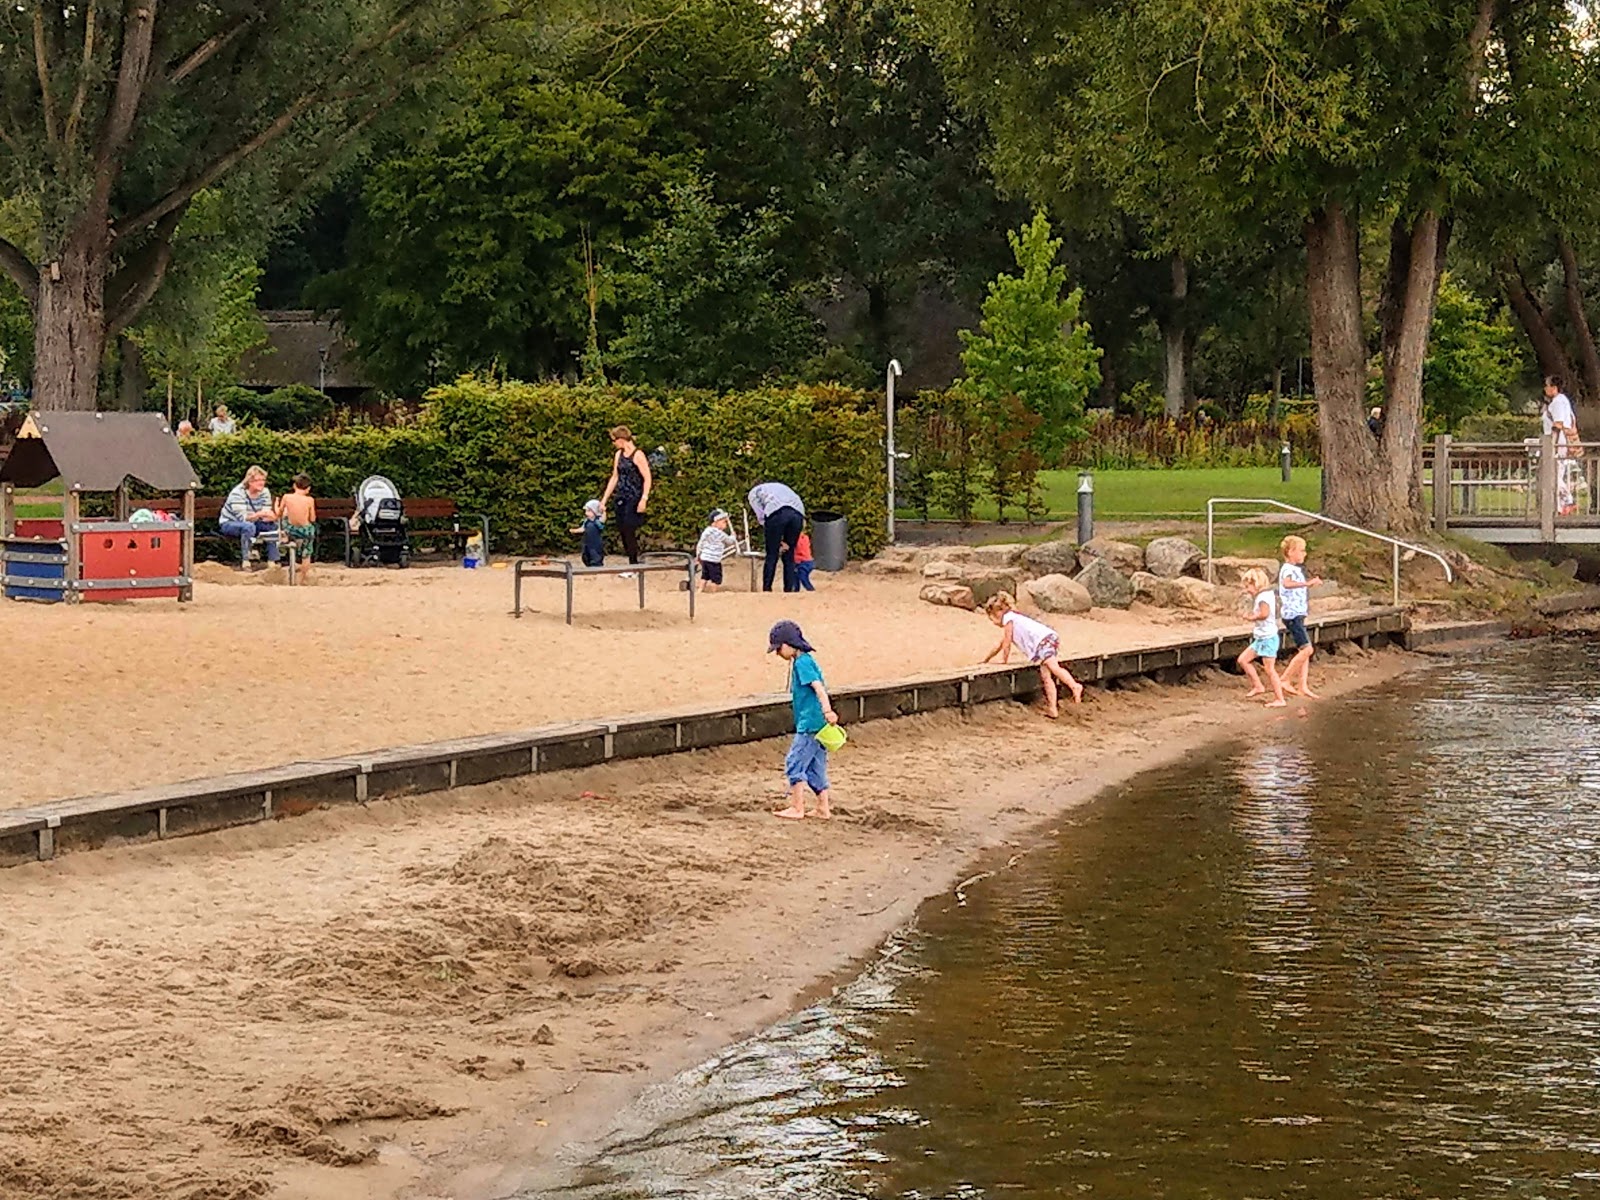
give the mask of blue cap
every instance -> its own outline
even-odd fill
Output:
[[[774,624],[769,633],[769,653],[775,652],[782,646],[786,645],[804,652],[811,652],[814,648],[806,640],[798,624],[790,620],[783,620]]]

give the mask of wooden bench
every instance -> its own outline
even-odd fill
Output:
[[[408,538],[414,541],[448,543],[454,558],[462,557],[472,532],[481,533],[484,564],[489,562],[489,520],[486,515],[461,513],[455,501],[447,498],[424,497],[404,501]],[[357,542],[349,520],[357,513],[354,498],[315,498],[320,534],[336,524],[342,533],[345,566],[356,566]],[[217,523],[226,497],[197,496],[195,500],[195,521]],[[196,541],[238,546],[238,539],[213,531],[196,533]],[[177,513],[181,510],[181,500],[156,500],[144,503],[147,508]],[[448,526],[418,527],[415,522],[420,521],[450,522]],[[461,522],[468,522],[469,528],[463,530]]]

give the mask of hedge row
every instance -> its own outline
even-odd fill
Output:
[[[725,507],[735,512],[753,483],[775,478],[796,488],[810,511],[835,510],[849,517],[851,553],[869,557],[882,544],[885,520],[881,416],[873,399],[848,389],[825,387],[776,388],[724,395],[689,391],[652,397],[603,390],[468,379],[432,391],[417,426],[318,433],[277,433],[257,429],[226,438],[196,438],[185,444],[207,494],[223,494],[253,462],[265,467],[276,490],[300,470],[312,475],[318,496],[350,495],[363,477],[375,473],[390,476],[404,495],[453,497],[465,511],[489,514],[497,547],[515,551],[571,550],[585,499],[600,496],[611,469],[610,426],[629,425],[642,449],[663,455],[645,529],[647,545],[692,548],[711,508]]]

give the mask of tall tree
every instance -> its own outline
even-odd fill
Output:
[[[1311,351],[1319,407],[1328,512],[1379,529],[1420,525],[1420,442],[1423,364],[1444,252],[1465,192],[1512,166],[1485,152],[1514,118],[1503,101],[1506,61],[1499,29],[1511,7],[1498,1],[1383,0],[1355,6],[1312,0],[1254,0],[1218,7],[1173,0],[1084,3],[1080,0],[994,0],[978,8],[960,0],[923,0],[924,10],[970,102],[987,113],[1013,170],[1045,178],[1081,164],[1109,180],[1120,203],[1141,215],[1170,250],[1265,233],[1288,222],[1299,227],[1305,248]],[[1366,222],[1384,229],[1383,281],[1371,315],[1383,364],[1386,421],[1382,438],[1373,439],[1365,424],[1368,307],[1362,289],[1361,233]],[[1561,4],[1530,0],[1565,37],[1565,51],[1582,55],[1575,16]]]
[[[26,296],[35,316],[34,397],[42,408],[92,409],[106,344],[132,325],[160,286],[174,254],[174,234],[199,193],[249,173],[245,192],[256,200],[262,219],[391,105],[415,89],[428,70],[523,0],[460,0],[446,5],[414,0],[211,0],[204,4],[153,0],[19,0],[0,9],[0,180],[10,195],[27,195],[38,205],[38,255],[9,240],[0,242],[0,265]]]

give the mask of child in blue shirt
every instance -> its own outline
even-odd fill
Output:
[[[789,805],[774,815],[786,819],[802,819],[807,816],[803,790],[809,786],[816,796],[816,817],[826,820],[831,819],[831,800],[827,769],[828,750],[815,736],[826,726],[838,723],[821,671],[813,656],[813,650],[795,621],[778,621],[769,632],[769,653],[775,652],[791,664],[790,687],[796,732],[785,761],[785,772],[790,791]]]
[[[604,522],[604,508],[598,499],[587,500],[584,508],[585,518],[580,527],[571,530],[572,533],[581,533],[583,538],[582,547],[582,564],[587,567],[604,566],[603,530]]]

